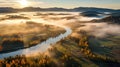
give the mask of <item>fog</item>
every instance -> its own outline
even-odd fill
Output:
[[[110,35],[119,35],[120,33],[120,26],[115,24],[108,24],[104,22],[98,23],[93,23],[88,21],[90,21],[94,19],[100,19],[104,17],[105,16],[101,17],[84,17],[79,15],[79,12],[33,12],[25,13],[27,12],[23,12],[19,13],[16,13],[18,14],[14,13],[10,14],[0,15],[0,17],[10,16],[14,15],[12,16],[16,16],[17,14],[18,18],[20,14],[20,17],[23,17],[23,18],[14,20],[7,19],[3,21],[0,22],[0,24],[15,24],[24,23],[28,21],[31,21],[39,23],[44,23],[56,25],[62,25],[60,26],[64,25],[63,26],[67,24],[75,24],[77,22],[81,23],[81,25],[86,25],[83,27],[81,27],[76,30],[80,31],[78,30],[83,30],[87,31],[90,35],[93,35],[97,37],[104,37]],[[26,17],[31,18],[29,19],[24,19],[24,18],[25,16]],[[84,23],[84,21],[85,21],[89,23]]]
[[[45,24],[54,25],[58,27],[64,28],[66,31],[65,33],[61,33],[61,34],[55,37],[51,37],[49,38],[45,41],[41,42],[42,43],[35,45],[37,46],[29,47],[31,48],[22,49],[15,51],[7,53],[0,54],[0,57],[1,59],[9,57],[9,56],[22,55],[24,54],[26,56],[34,56],[40,54],[38,53],[42,53],[45,52],[49,47],[50,49],[50,45],[53,44],[54,44],[62,39],[63,39],[72,33],[72,30],[68,27],[65,26],[61,24],[58,24],[54,22],[49,22],[45,20],[37,18],[32,17],[34,18],[30,20],[33,21],[37,21],[35,22]],[[21,22],[18,22],[19,25]],[[5,24],[7,23],[2,23]],[[15,25],[14,23],[13,25]]]
[[[43,15],[37,16],[33,16],[37,13],[21,13],[19,14],[16,15],[21,15],[21,14],[26,17],[28,17],[31,19],[21,19],[13,20],[7,19],[3,21],[0,22],[1,25],[8,24],[8,25],[11,24],[17,24],[24,23],[28,21],[33,21],[33,22],[46,24],[53,25],[64,28],[67,31],[64,33],[62,33],[56,37],[50,38],[49,38],[45,41],[33,47],[27,48],[28,49],[23,49],[16,51],[8,53],[2,54],[0,54],[0,58],[3,58],[11,56],[26,54],[24,55],[28,56],[35,55],[41,52],[45,52],[50,46],[52,44],[54,44],[62,39],[66,37],[72,33],[72,30],[70,28],[72,27],[66,25],[69,24],[76,25],[74,24],[79,23],[81,25],[85,25],[76,29],[78,31],[83,30],[87,32],[89,34],[97,37],[101,37],[99,38],[104,37],[110,35],[120,35],[120,26],[115,24],[108,24],[103,22],[99,23],[95,23],[89,22],[88,21],[90,21],[94,19],[99,19],[101,18],[93,17],[84,17],[79,15],[79,13],[75,13],[63,14],[62,15],[58,13],[57,12],[57,17],[56,14],[52,14],[52,16],[49,16],[49,13],[48,15],[47,13],[48,16],[42,17],[41,16]],[[49,19],[52,17],[57,18],[61,18],[56,20],[54,19]],[[73,18],[67,19],[68,17],[72,16],[73,16]],[[88,23],[83,23],[83,21],[87,21]],[[5,15],[0,15],[0,17],[4,16]],[[47,19],[47,20],[44,19],[48,18]],[[43,13],[45,13],[44,11]],[[76,35],[75,33],[74,35]]]
[[[101,37],[99,38],[104,37],[111,35],[120,35],[120,26],[116,24],[108,24],[103,22],[101,23],[86,23],[84,24],[85,26],[78,29],[79,30],[85,30],[85,31],[89,33],[87,34],[93,35],[97,37]]]

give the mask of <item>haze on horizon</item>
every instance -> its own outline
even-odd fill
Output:
[[[120,9],[120,5],[118,4],[120,4],[120,0],[0,0],[0,7],[8,7],[19,8],[30,7],[28,6],[33,7],[40,7],[44,8],[55,7],[70,8],[81,7],[92,7],[107,8],[116,9]]]

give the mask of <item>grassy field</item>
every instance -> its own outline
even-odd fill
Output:
[[[61,22],[61,26],[62,24],[62,23],[66,26],[70,27],[72,29],[72,33],[67,37],[63,39],[55,44],[52,44],[50,48],[45,52],[43,53],[39,53],[39,55],[35,56],[23,56],[25,55],[12,57],[5,58],[2,60],[0,60],[0,67],[6,67],[4,66],[11,67],[120,67],[120,57],[119,59],[120,53],[120,48],[119,43],[120,45],[119,39],[120,41],[120,36],[118,35],[112,35],[104,37],[98,37],[93,34],[97,34],[102,33],[106,30],[108,31],[107,26],[109,26],[110,25],[105,25],[104,27],[104,23],[99,26],[101,24],[96,24],[89,22],[82,22],[78,20],[74,22],[70,22],[66,20],[75,19],[74,16],[71,16],[59,18],[56,15],[56,14],[42,14],[40,13],[37,15],[34,16],[39,16],[44,18],[45,20],[44,16],[48,19],[47,20],[53,19],[52,20],[56,21],[56,20],[60,22],[63,19],[68,19]],[[31,22],[26,23],[18,24],[20,25],[6,26],[4,25],[0,27],[0,31],[2,31],[4,32],[1,32],[0,37],[1,42],[0,43],[0,50],[2,50],[8,48],[13,48],[13,43],[14,45],[17,43],[16,47],[24,48],[28,47],[33,46],[43,41],[44,41],[50,37],[54,37],[60,34],[60,33],[64,33],[66,31],[63,29],[55,26],[49,25],[45,25],[36,23],[29,21]],[[46,17],[49,15],[55,15],[52,19],[51,17]],[[3,46],[7,46],[8,44],[12,46],[4,47],[3,49]],[[11,32],[7,32],[10,30],[11,30]],[[70,14],[66,14],[64,15],[68,15]],[[109,34],[107,33],[105,32],[105,34]],[[89,24],[84,24],[87,23]],[[19,44],[20,46],[17,45]],[[92,35],[91,33],[92,31]]]
[[[1,25],[0,27],[0,31],[4,31],[0,33],[0,51],[1,53],[8,52],[19,49],[24,48],[25,48],[37,45],[37,44],[42,42],[51,37],[55,37],[61,33],[64,33],[65,31],[64,29],[51,25],[46,25],[38,23],[37,23],[30,21],[26,23],[17,24],[13,25]]]
[[[120,36],[110,36],[103,39],[95,38],[90,38],[90,42],[89,40],[91,48],[94,48],[92,49],[93,51],[94,52],[104,55],[117,59],[119,62],[120,60],[119,55],[120,57],[120,51],[119,53],[120,49],[120,45],[119,47],[120,41],[119,43],[120,37]],[[97,49],[96,50],[96,48],[97,48]]]
[[[6,65],[10,66],[15,65],[13,66],[34,67],[32,66],[37,67],[118,67],[120,65],[119,60],[119,59],[114,58],[109,55],[112,50],[108,50],[111,48],[106,46],[105,47],[101,46],[100,41],[101,40],[97,39],[94,37],[86,35],[86,33],[82,31],[79,32],[76,32],[76,33],[80,34],[78,38],[75,37],[71,35],[67,37],[64,39],[63,39],[55,44],[56,45],[51,45],[51,48],[50,48],[44,53],[34,57],[18,56],[6,58],[3,60],[1,60],[1,64],[0,65],[2,66]],[[17,60],[20,60],[18,63]],[[75,31],[73,32],[75,33]],[[108,55],[107,53],[108,51]],[[93,42],[94,41],[96,42]]]

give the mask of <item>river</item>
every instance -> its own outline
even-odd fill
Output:
[[[37,54],[45,52],[50,46],[52,43],[54,45],[56,43],[62,39],[63,39],[72,33],[72,30],[68,27],[62,25],[58,25],[53,23],[43,23],[45,24],[54,25],[65,29],[67,31],[64,33],[62,33],[56,37],[53,37],[49,38],[45,41],[44,41],[37,45],[29,48],[23,49],[22,49],[15,51],[7,53],[0,54],[0,59],[6,58],[11,56],[22,55],[28,56],[37,55]]]

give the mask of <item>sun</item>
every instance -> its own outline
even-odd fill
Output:
[[[19,3],[21,7],[25,7],[29,6],[28,1],[26,0],[21,0],[17,2]]]

